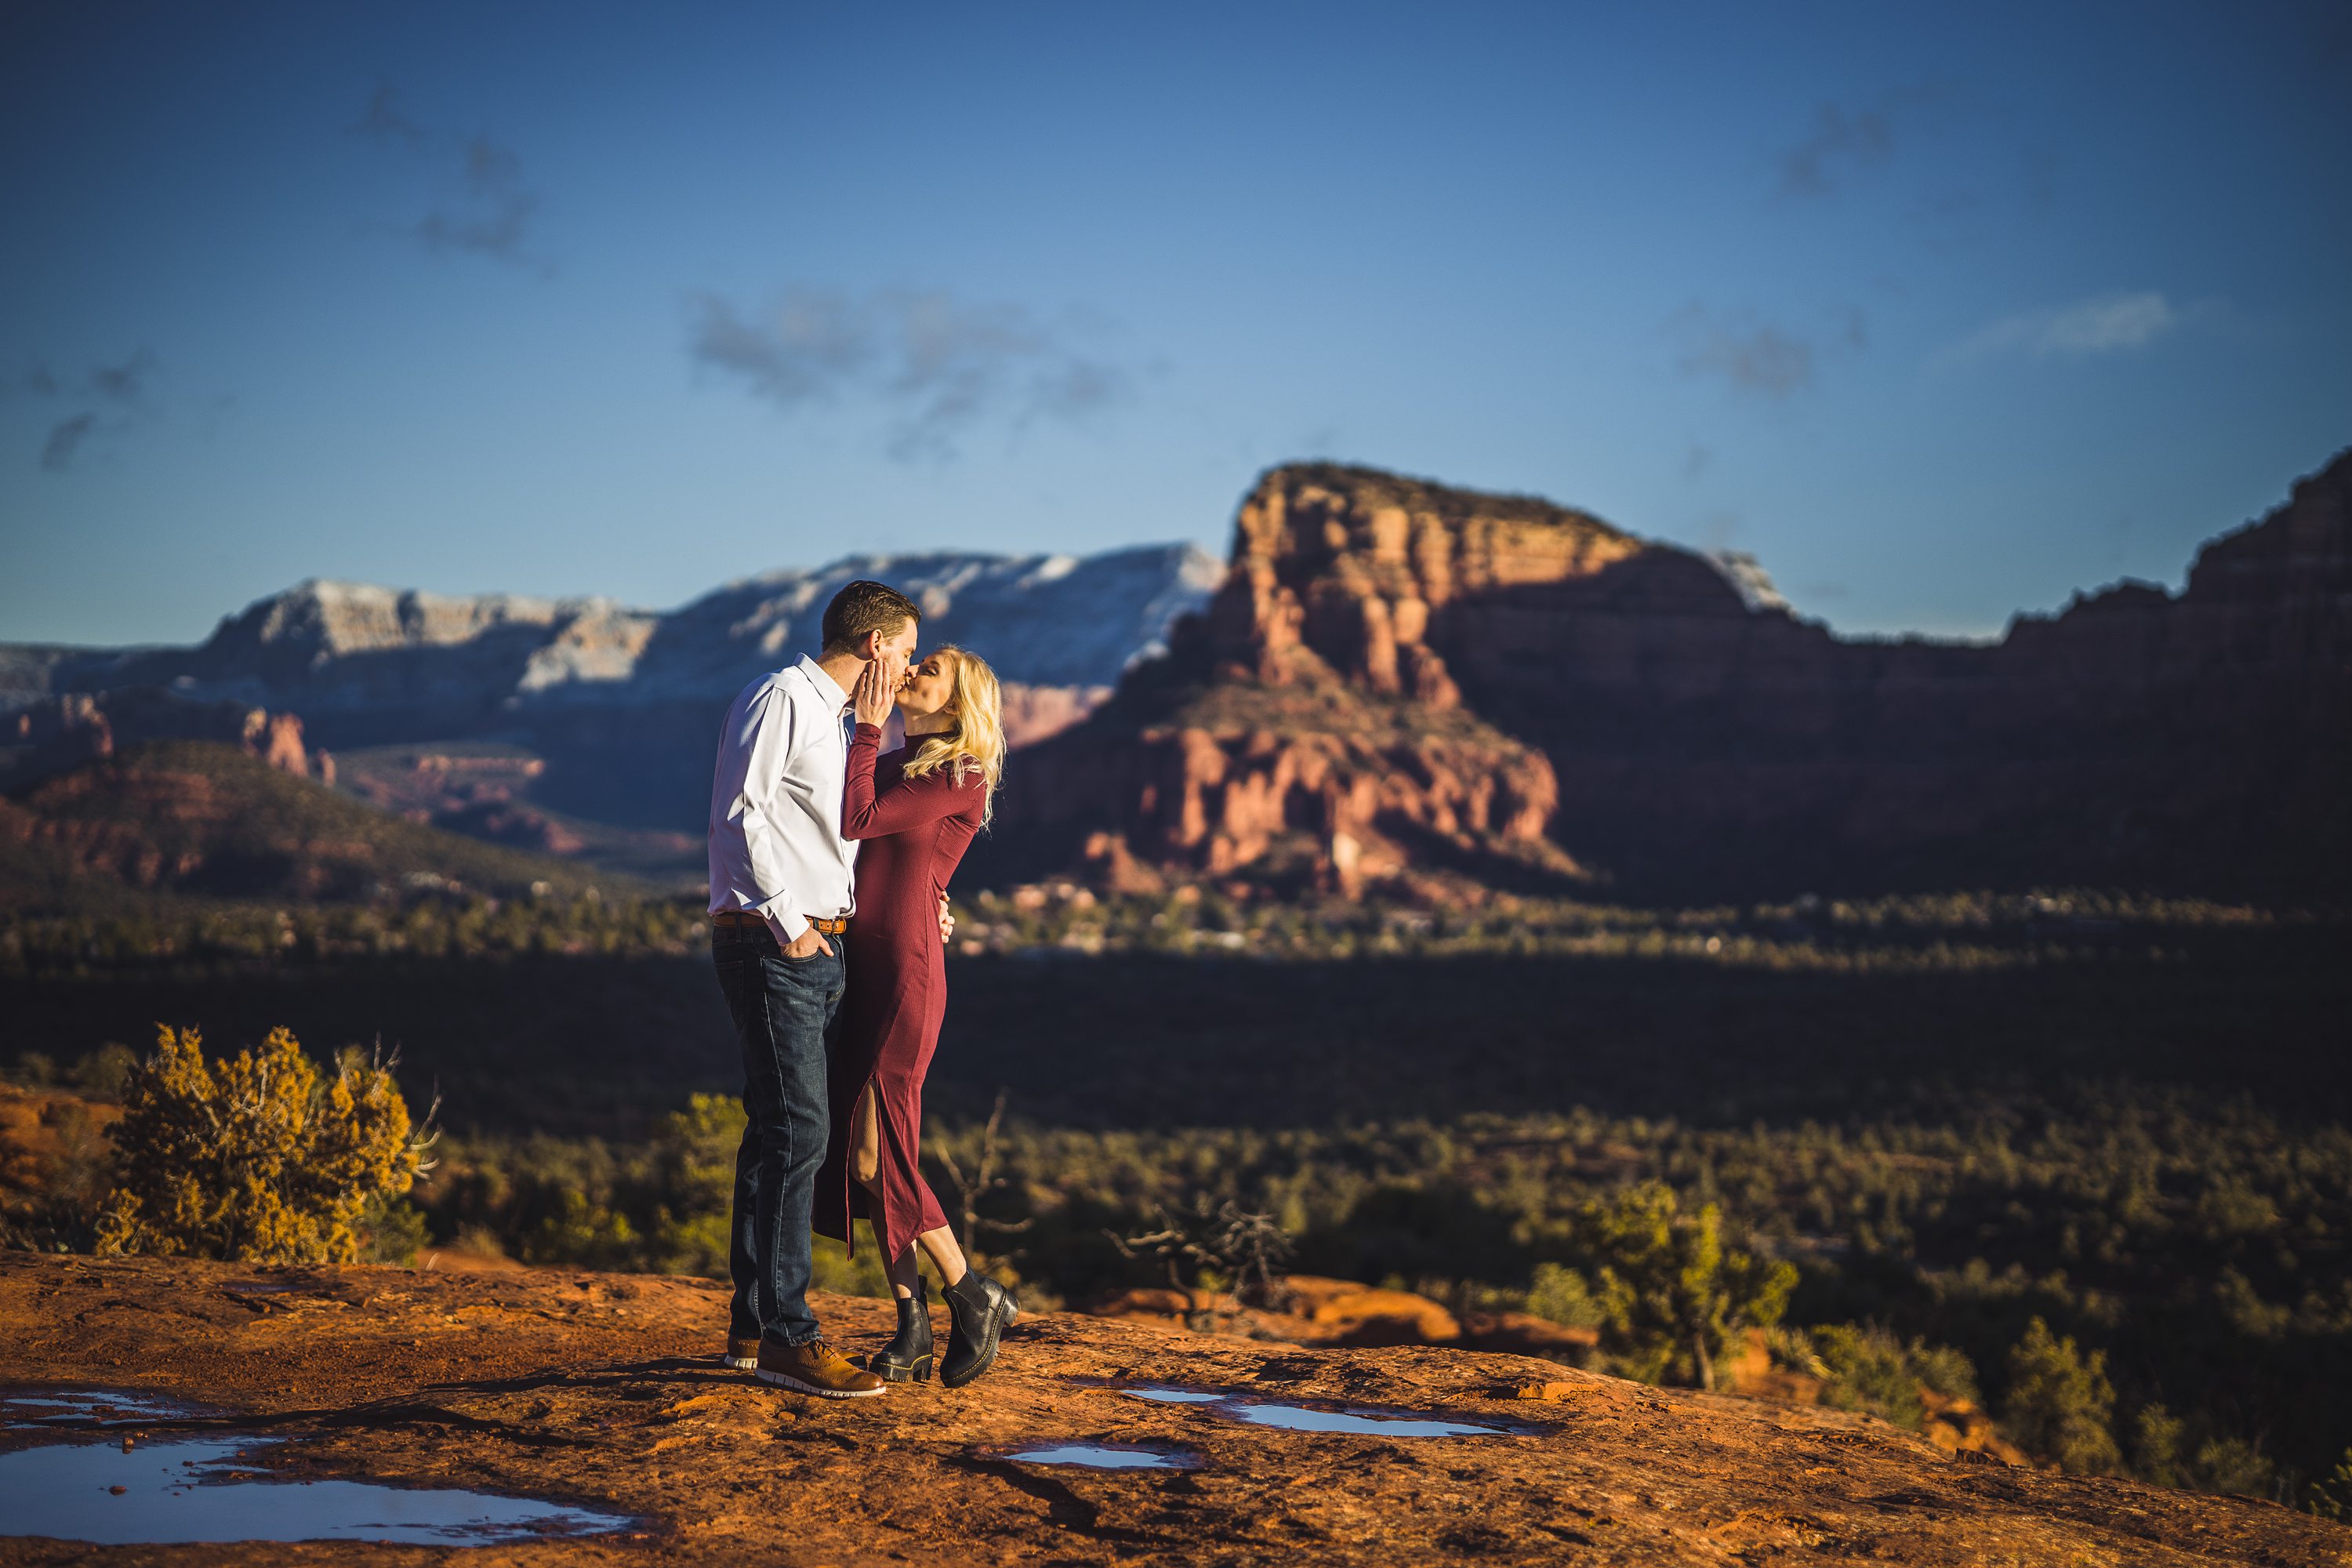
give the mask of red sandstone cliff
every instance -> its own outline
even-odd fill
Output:
[[[1008,831],[1063,855],[1076,850],[1113,883],[1147,888],[1169,873],[1353,895],[1369,888],[1430,895],[1479,881],[1559,881],[1579,873],[1545,833],[1557,805],[1557,778],[1543,754],[1464,708],[1445,660],[1428,639],[1436,616],[1461,595],[1593,571],[1640,548],[1635,541],[1586,516],[1523,499],[1478,497],[1362,471],[1316,468],[1274,471],[1243,503],[1227,581],[1200,618],[1183,626],[1171,658],[1132,674],[1108,709],[1055,740],[1024,752],[1018,806]]]
[[[1092,860],[1110,879],[1143,885],[1171,873],[1359,890],[1570,873],[1579,862],[1651,886],[1711,891],[1739,884],[1832,887],[1874,882],[2090,879],[2336,896],[2352,855],[2352,452],[2296,486],[2287,505],[2201,550],[2183,595],[2130,583],[2080,600],[2054,617],[2021,616],[1996,646],[1834,637],[1720,563],[1530,498],[1482,495],[1363,469],[1316,464],[1268,471],[1241,505],[1225,587],[1089,721],[1024,753],[1003,816],[1014,858]]]

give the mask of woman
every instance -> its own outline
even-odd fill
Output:
[[[934,1363],[929,1304],[914,1250],[919,1245],[942,1281],[952,1328],[939,1375],[947,1387],[961,1387],[990,1369],[1002,1330],[1017,1315],[1017,1303],[1001,1285],[970,1268],[934,1194],[919,1173],[921,1089],[944,1016],[945,982],[938,903],[967,847],[988,820],[1004,755],[999,684],[986,663],[951,646],[933,653],[899,683],[879,660],[866,664],[852,694],[856,728],[848,751],[842,826],[844,837],[864,841],[856,863],[856,905],[845,935],[849,984],[829,1077],[832,1124],[826,1163],[818,1175],[814,1229],[855,1247],[853,1220],[871,1222],[898,1304],[898,1333],[867,1365],[886,1381],[929,1380]],[[878,756],[883,723],[894,704],[908,735],[904,748]]]

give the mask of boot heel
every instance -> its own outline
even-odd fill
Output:
[[[889,1343],[869,1356],[868,1367],[888,1382],[898,1383],[929,1381],[934,1357],[932,1331],[928,1310],[927,1290],[919,1287],[913,1296],[898,1300],[898,1332]]]

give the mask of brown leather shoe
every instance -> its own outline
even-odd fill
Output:
[[[756,1334],[746,1336],[730,1334],[722,1360],[727,1366],[735,1370],[752,1370],[756,1368],[761,1341],[760,1336]]]
[[[820,1337],[798,1346],[788,1346],[763,1337],[759,1347],[756,1373],[759,1379],[807,1394],[828,1398],[872,1397],[883,1394],[887,1385],[879,1376],[857,1367]]]

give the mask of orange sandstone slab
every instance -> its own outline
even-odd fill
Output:
[[[723,1291],[708,1281],[550,1270],[450,1274],[378,1268],[277,1272],[194,1262],[0,1255],[0,1386],[100,1386],[173,1394],[235,1413],[228,1424],[287,1439],[256,1453],[257,1468],[279,1475],[486,1489],[621,1512],[644,1522],[618,1535],[467,1549],[478,1563],[871,1563],[919,1559],[959,1562],[1293,1563],[2342,1563],[2352,1560],[2352,1531],[2271,1505],[1956,1459],[1926,1441],[1864,1417],[1644,1387],[1530,1359],[1438,1347],[1316,1351],[1055,1313],[1023,1320],[990,1378],[959,1392],[923,1384],[844,1405],[787,1395],[719,1366]],[[1148,1401],[1123,1391],[1139,1383],[1223,1391],[1244,1400],[1429,1413],[1496,1431],[1444,1439],[1293,1431],[1235,1419],[1234,1406]],[[340,1543],[109,1548],[5,1537],[0,1563],[425,1562],[427,1549]],[[1196,1468],[1101,1470],[1022,1464],[1008,1453],[1045,1443],[1184,1457]],[[855,1352],[879,1342],[890,1325],[887,1303],[821,1298],[826,1330]]]

